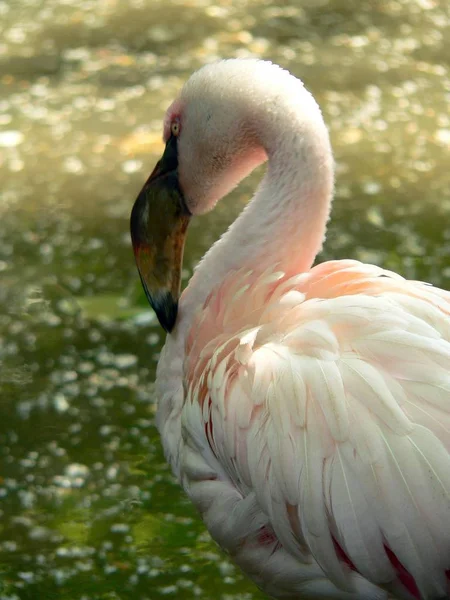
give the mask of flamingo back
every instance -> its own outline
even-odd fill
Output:
[[[419,282],[408,281],[386,270],[354,261],[330,261],[294,277],[272,269],[260,274],[244,268],[230,273],[199,310],[187,337],[184,368],[185,384],[181,423],[183,443],[179,476],[201,513],[212,535],[270,595],[285,598],[363,598],[386,598],[386,590],[400,598],[447,598],[450,563],[450,293]]]

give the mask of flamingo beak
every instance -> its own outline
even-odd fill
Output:
[[[135,258],[141,280],[147,299],[154,310],[162,327],[169,333],[173,330],[177,318],[181,279],[181,271],[186,233],[191,215],[185,204],[184,198],[179,186],[177,171],[178,166],[176,138],[172,136],[168,141],[164,153],[136,199],[131,213],[130,228]]]

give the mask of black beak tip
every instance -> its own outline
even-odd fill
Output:
[[[167,333],[171,333],[175,325],[178,312],[178,302],[169,291],[160,291],[156,294],[147,294],[147,297],[156,314],[161,325]]]

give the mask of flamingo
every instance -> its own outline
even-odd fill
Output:
[[[287,599],[379,600],[391,597],[407,600],[450,599],[450,292],[353,260],[335,260],[311,266],[324,241],[334,186],[333,159],[328,132],[317,103],[298,78],[270,62],[251,59],[229,59],[205,66],[191,76],[164,116],[165,151],[135,202],[130,221],[135,258],[146,295],[167,335],[157,369],[157,424],[167,459],[213,538],[269,597]],[[267,171],[253,199],[219,241],[207,252],[180,298],[180,276],[184,242],[189,219],[212,209],[240,180],[267,158]]]

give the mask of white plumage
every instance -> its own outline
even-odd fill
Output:
[[[389,593],[399,598],[429,600],[449,597],[450,543],[450,293],[425,284],[407,281],[393,273],[354,261],[333,261],[311,268],[311,262],[322,245],[333,185],[332,157],[327,134],[317,105],[297,79],[269,63],[235,60],[208,66],[192,77],[168,112],[166,127],[175,113],[181,124],[178,151],[180,185],[191,213],[205,212],[264,156],[269,158],[268,173],[250,206],[203,260],[182,297],[177,324],[162,353],[157,372],[158,423],[167,457],[214,539],[261,588],[275,598],[304,599],[386,599]]]

